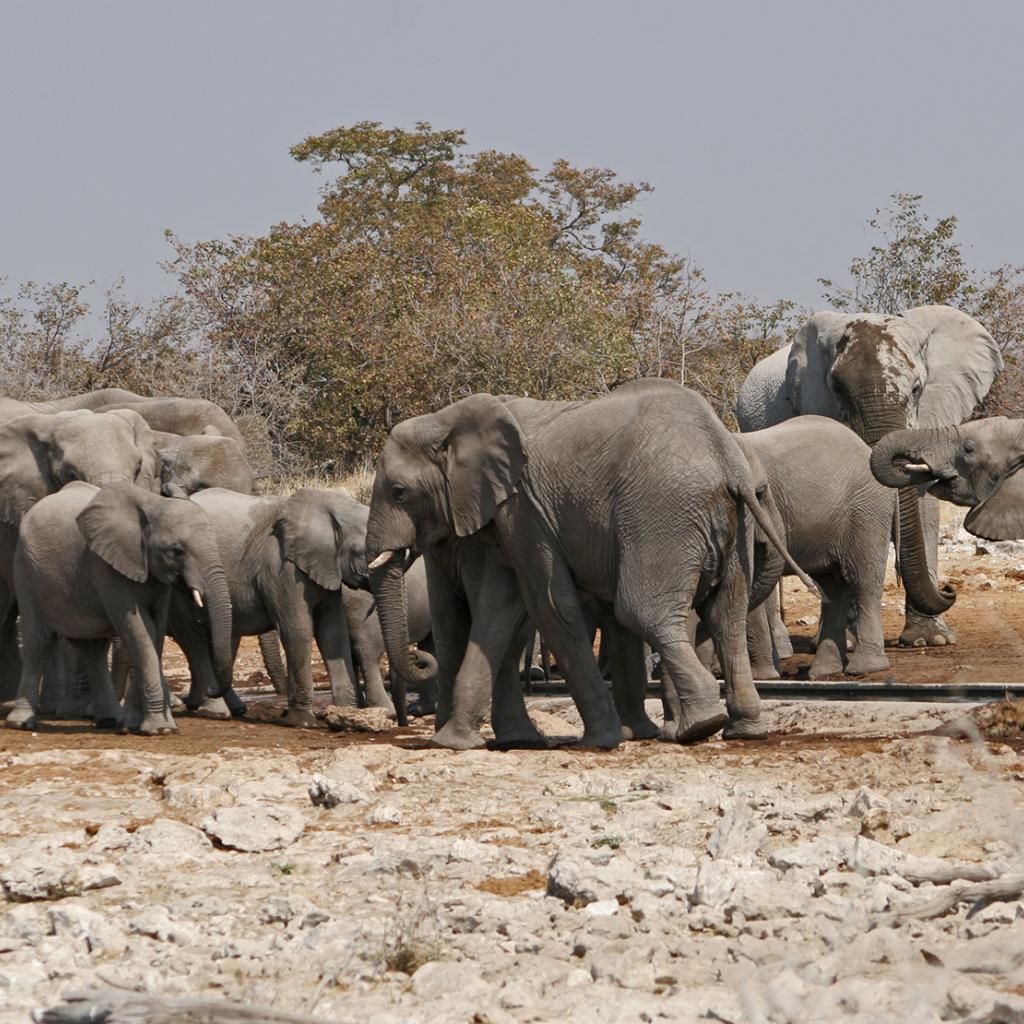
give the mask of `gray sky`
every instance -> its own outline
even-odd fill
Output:
[[[367,118],[405,127],[418,120],[467,129],[469,146],[519,152],[543,168],[558,156],[650,181],[658,191],[642,205],[647,237],[701,261],[715,287],[821,305],[817,276],[838,275],[867,244],[864,220],[895,191],[923,192],[931,214],[956,213],[976,267],[1024,261],[1024,133],[1024,4],[1013,2],[685,2],[519,0],[413,3],[385,0],[328,3],[215,0],[71,2],[0,0],[0,122],[3,156],[0,198],[0,278],[110,282],[123,273],[132,294],[149,297],[174,287],[157,262],[168,257],[165,227],[190,240],[263,231],[271,222],[312,214],[319,178],[287,156],[288,146],[315,132]]]

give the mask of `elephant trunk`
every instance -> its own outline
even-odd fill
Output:
[[[897,488],[915,486],[931,479],[942,479],[955,475],[950,458],[960,435],[955,427],[908,430],[896,430],[884,436],[873,448],[871,458],[871,470],[876,479],[887,486]]]
[[[927,560],[920,499],[915,486],[901,486],[898,491],[901,573],[908,600],[911,606],[923,615],[934,616],[941,615],[952,606],[956,598],[955,592],[949,587],[940,588],[932,577]],[[889,433],[906,430],[906,406],[885,396],[877,393],[859,397],[849,423],[868,445],[874,445]]]
[[[406,691],[409,685],[419,688],[432,683],[436,677],[436,662],[426,654],[412,649],[409,635],[404,551],[394,551],[386,561],[372,563],[370,571],[370,586],[376,598],[378,615],[391,670],[392,696],[399,725],[407,725]]]
[[[218,692],[212,696],[223,697],[232,687],[233,663],[232,609],[229,588],[226,576],[220,564],[213,564],[206,568],[202,576],[202,593],[205,600],[209,625],[213,665],[218,684]]]

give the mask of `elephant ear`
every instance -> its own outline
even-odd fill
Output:
[[[801,327],[790,345],[783,393],[790,415],[813,414],[838,419],[840,412],[840,406],[828,383],[830,371],[835,358],[836,346],[851,318],[827,311],[814,313]]]
[[[972,534],[993,541],[1020,539],[1024,538],[1024,473],[1019,469],[1003,479],[993,493],[983,502],[972,509],[965,518],[964,528]]]
[[[163,463],[157,435],[142,416],[130,409],[115,409],[103,414],[117,417],[128,423],[132,430],[135,446],[141,451],[143,461],[139,476],[143,486],[155,488],[161,477]]]
[[[906,310],[902,315],[928,332],[926,358],[928,373],[918,410],[918,426],[951,426],[966,421],[988,393],[997,375],[1003,368],[1003,360],[997,343],[980,323],[961,311],[945,305],[929,305]]]
[[[336,515],[325,492],[304,488],[297,491],[285,501],[278,521],[285,558],[294,563],[318,585],[329,591],[339,591],[343,583],[340,556],[342,548],[344,524]]]
[[[462,537],[476,533],[492,520],[499,506],[513,494],[527,463],[526,442],[518,422],[503,402],[489,394],[480,394],[458,401],[437,415],[449,428],[442,447],[444,472],[453,525],[457,536]]]
[[[0,426],[0,521],[16,526],[28,510],[44,496],[57,490],[58,486],[50,471],[49,448],[53,417],[40,414],[31,414],[11,420]]]
[[[149,575],[147,554],[145,544],[145,512],[138,499],[137,489],[126,484],[113,484],[100,489],[94,498],[77,516],[77,524],[89,548],[117,572],[136,582],[145,582]]]

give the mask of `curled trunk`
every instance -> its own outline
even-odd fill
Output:
[[[914,486],[946,475],[945,467],[950,459],[949,447],[957,438],[956,428],[943,428],[908,430],[896,430],[884,436],[873,448],[871,458],[871,469],[876,479],[887,486],[897,488]],[[926,466],[927,470],[908,468]]]
[[[376,598],[377,610],[391,671],[392,696],[399,725],[407,726],[406,692],[409,685],[417,689],[433,682],[436,678],[436,662],[424,653],[412,650],[408,625],[407,598],[404,569],[404,552],[394,552],[386,563],[370,572],[370,586]]]
[[[956,598],[955,592],[949,587],[940,588],[932,577],[929,569],[924,536],[921,502],[915,486],[898,486],[899,538],[902,579],[909,603],[919,613],[930,616],[941,615],[952,606]],[[905,433],[906,427],[906,409],[876,397],[860,402],[860,415],[851,421],[851,425],[867,444],[874,445],[893,432]],[[880,464],[885,458],[885,448],[879,458]],[[903,479],[894,476],[899,485]],[[883,471],[891,475],[891,468]]]

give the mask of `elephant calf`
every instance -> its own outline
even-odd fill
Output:
[[[355,588],[364,582],[367,507],[339,492],[303,489],[286,498],[248,496],[216,487],[196,493],[191,500],[207,513],[223,557],[231,594],[235,648],[240,637],[276,630],[284,647],[288,685],[288,709],[283,720],[288,725],[313,726],[311,645],[315,638],[331,680],[332,698],[338,705],[358,705],[348,632],[341,590],[343,582]],[[206,649],[187,602],[180,597],[171,603],[171,633],[187,655],[193,684],[185,703],[198,708],[214,681]],[[241,703],[233,693],[228,696],[233,711]]]
[[[34,728],[39,684],[45,659],[57,637],[67,638],[78,650],[91,687],[96,724],[112,726],[121,721],[121,711],[114,694],[106,659],[110,639],[116,635],[129,653],[135,670],[124,725],[145,735],[174,731],[169,692],[160,663],[171,591],[176,590],[193,602],[215,671],[213,693],[222,692],[231,685],[231,610],[227,584],[207,516],[191,502],[157,496],[131,484],[114,484],[101,489],[75,481],[37,503],[22,519],[14,562],[14,581],[22,621],[22,672],[17,701],[5,724],[13,728]]]
[[[793,560],[816,581],[825,594],[817,652],[810,670],[811,679],[841,673],[864,674],[889,668],[882,635],[881,602],[890,537],[895,515],[895,495],[876,482],[870,470],[870,448],[846,426],[826,417],[803,415],[769,428],[735,436],[750,460],[757,460],[769,485],[770,506]],[[748,620],[751,664],[756,678],[777,677],[773,666],[768,601],[753,609]],[[857,612],[858,640],[854,653],[847,655],[846,632],[847,612],[852,603]],[[781,570],[780,560],[771,559],[774,566]]]

